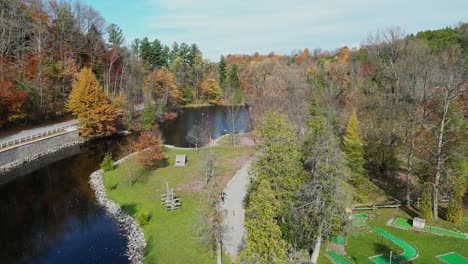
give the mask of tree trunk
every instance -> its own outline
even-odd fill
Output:
[[[321,244],[321,226],[318,231],[317,240],[314,247],[313,252],[310,259],[311,263],[317,263],[320,250]]]
[[[220,240],[218,240],[217,245],[218,243],[217,248],[217,264],[222,264],[222,241]]]
[[[411,143],[410,150],[408,154],[408,156],[407,163],[408,161],[407,170],[407,178],[406,195],[407,205],[410,205],[411,203],[411,188],[412,174],[413,160],[415,144],[414,126],[412,124],[411,136]]]
[[[450,93],[446,92],[444,100],[444,107],[442,117],[440,124],[438,139],[437,146],[436,159],[435,178],[433,188],[433,215],[434,221],[438,220],[438,201],[439,189],[438,191],[440,181],[442,165],[443,161],[442,152],[444,133],[446,122],[446,116],[448,112],[450,101],[449,94]]]

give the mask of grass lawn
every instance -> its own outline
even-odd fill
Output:
[[[108,197],[115,201],[129,214],[133,216],[140,210],[146,210],[152,214],[149,223],[143,227],[147,244],[145,259],[145,263],[215,263],[217,258],[204,250],[198,242],[194,230],[197,223],[202,197],[203,179],[201,175],[204,155],[202,150],[197,154],[195,150],[167,149],[166,152],[170,165],[164,168],[144,173],[132,187],[125,175],[124,166],[120,165],[115,170],[105,173],[103,177]],[[242,165],[255,151],[254,146],[237,146],[233,148],[228,144],[229,138],[224,138],[213,150],[215,154],[217,179],[220,186],[224,187]],[[166,193],[166,181],[173,190],[181,197],[182,209],[167,213],[159,198],[160,194]],[[186,167],[172,167],[176,154],[187,154],[188,163]],[[138,162],[134,156],[125,162],[137,166]],[[232,263],[228,256],[224,256],[223,263]]]
[[[347,254],[345,257],[355,263],[372,263],[368,257],[380,254],[384,254],[388,256],[390,250],[397,254],[402,254],[403,250],[395,244],[376,233],[373,229],[379,227],[395,236],[405,241],[415,247],[419,253],[419,257],[410,263],[438,263],[436,256],[450,252],[456,252],[466,256],[468,249],[468,241],[455,238],[440,236],[433,234],[411,230],[404,230],[386,225],[387,221],[393,217],[408,219],[413,218],[404,211],[400,209],[380,209],[372,212],[376,217],[367,221],[367,227],[361,227],[358,229],[352,229],[348,232],[347,239],[348,239],[346,249]],[[468,227],[468,223],[464,222],[461,226],[456,226],[446,222],[441,221],[431,225],[435,225],[459,232],[467,232]]]

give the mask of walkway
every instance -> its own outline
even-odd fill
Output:
[[[223,208],[228,211],[225,220],[225,225],[226,229],[223,243],[226,251],[230,255],[232,259],[235,259],[241,249],[243,243],[244,227],[244,209],[243,202],[247,192],[250,181],[248,173],[248,169],[250,164],[250,160],[243,165],[243,166],[230,181],[224,191],[226,194],[225,202]]]
[[[8,136],[0,137],[0,151],[7,148],[11,145],[16,145],[20,144],[41,138],[46,137],[44,136],[55,134],[63,131],[62,128],[75,129],[78,123],[78,120],[72,120],[70,121],[64,122],[32,129],[21,131],[17,133]]]

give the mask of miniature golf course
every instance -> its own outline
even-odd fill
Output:
[[[425,226],[424,229],[426,231],[437,234],[449,236],[464,239],[468,239],[468,235],[467,234],[459,233],[452,231],[436,227],[430,226]],[[408,229],[413,229],[411,222],[411,220],[404,219],[400,218],[398,218],[393,221],[392,225],[405,228]]]
[[[396,244],[404,250],[402,254],[393,256],[392,259],[392,263],[403,263],[418,257],[418,252],[416,248],[399,238],[394,236],[391,234],[380,228],[375,228],[374,231],[381,235],[392,242]],[[385,264],[390,263],[389,256],[383,255],[378,255],[369,258],[374,262],[380,264]]]
[[[358,214],[354,214],[353,213],[352,218],[357,219],[368,219],[369,217],[370,216],[366,213],[360,213]]]
[[[346,259],[345,258],[334,251],[328,251],[327,254],[330,257],[336,262],[340,264],[351,264],[351,262]]]
[[[451,252],[449,253],[437,256],[438,259],[445,263],[450,264],[468,264],[468,260],[466,259],[462,256],[454,252]]]

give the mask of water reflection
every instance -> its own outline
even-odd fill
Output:
[[[249,114],[248,109],[244,107],[236,107],[232,113],[229,108],[220,106],[206,106],[208,107],[188,108],[179,115],[177,119],[168,121],[160,125],[160,130],[164,139],[166,144],[184,147],[188,147],[193,146],[187,141],[186,137],[193,124],[196,122],[209,129],[212,138],[217,138],[228,133],[233,133],[231,113],[235,122],[234,129],[234,133],[244,133],[250,131]]]
[[[115,137],[93,141],[46,156],[37,161],[26,165],[5,175],[0,175],[0,240],[2,245],[0,249],[0,263],[68,263],[129,263],[124,254],[127,240],[121,237],[115,224],[96,203],[94,194],[88,183],[89,175],[98,168],[105,152],[111,151],[115,160],[130,153],[132,144],[136,135],[125,137]],[[189,146],[185,136],[194,123],[198,122],[209,128],[212,137],[216,138],[232,130],[226,115],[230,113],[223,107],[188,108],[175,120],[169,121],[160,127],[167,144],[179,146]],[[235,133],[249,132],[249,119],[248,112],[244,107],[237,111]]]

